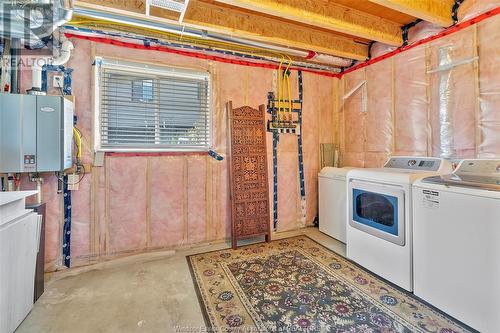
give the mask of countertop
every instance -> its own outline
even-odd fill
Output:
[[[32,191],[14,191],[0,192],[0,206],[2,206],[10,203],[30,196],[35,195],[39,192],[35,190],[30,190]]]

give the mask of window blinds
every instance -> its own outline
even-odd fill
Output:
[[[145,149],[166,150],[188,150],[207,149],[210,145],[210,117],[209,78],[208,73],[189,73],[152,70],[148,67],[139,67],[135,69],[129,64],[125,69],[108,64],[100,69],[99,75],[100,87],[99,114],[100,130],[100,143],[102,149],[139,150]]]

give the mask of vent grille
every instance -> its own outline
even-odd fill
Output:
[[[151,6],[152,6],[165,9],[172,11],[179,12],[183,12],[187,4],[185,1],[167,0],[149,0],[150,7]]]

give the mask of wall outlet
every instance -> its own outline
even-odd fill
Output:
[[[63,88],[64,84],[64,76],[62,75],[54,75],[53,78],[53,87],[58,88]]]

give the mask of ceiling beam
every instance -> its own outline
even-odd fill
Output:
[[[452,8],[455,0],[369,0],[369,1],[383,6],[421,19],[435,24],[442,27],[447,27],[453,24],[452,15]]]
[[[185,26],[219,33],[245,39],[252,40],[284,46],[358,60],[366,60],[368,56],[368,45],[356,42],[351,39],[328,32],[269,17],[224,6],[219,6],[197,0],[191,0],[183,20]],[[170,23],[176,23],[168,14],[161,12],[156,12],[150,16],[137,13],[137,5],[129,5],[131,8],[113,3],[108,3],[104,6],[95,4],[97,0],[80,0],[75,3],[79,7],[92,9],[159,22],[164,21]],[[127,9],[135,9],[127,15]]]
[[[377,41],[394,46],[399,46],[403,43],[401,32],[400,25],[395,22],[357,10],[330,2],[326,3],[323,0],[320,5],[317,0],[214,0],[217,2],[250,10],[308,25],[339,32],[371,40]]]
[[[350,39],[327,32],[264,16],[254,13],[241,11],[231,8],[219,6],[195,0],[191,0],[183,22],[190,26],[220,33],[229,34],[236,37],[244,38],[312,51],[358,60],[366,60],[368,56],[368,48],[366,44],[357,43]]]

